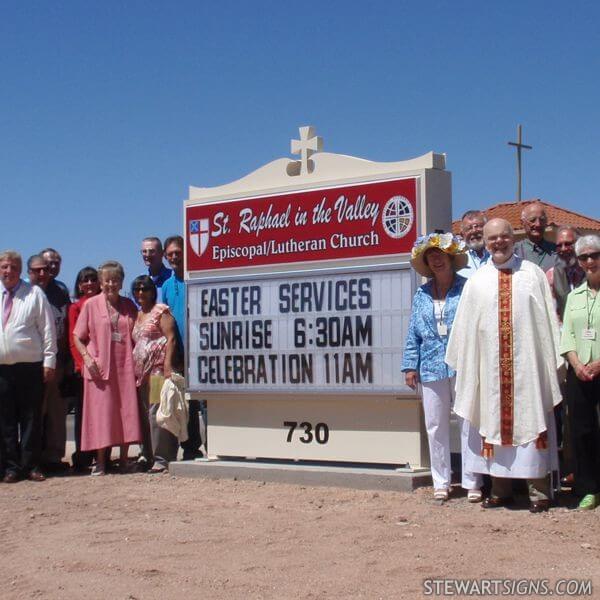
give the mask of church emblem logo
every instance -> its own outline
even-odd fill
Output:
[[[400,239],[407,235],[413,226],[414,218],[414,214],[413,209],[408,199],[403,196],[399,195],[391,198],[386,203],[382,212],[382,223],[384,230],[389,237],[396,239]]]
[[[205,251],[208,246],[210,237],[209,224],[209,219],[202,219],[198,220],[193,220],[189,222],[189,236],[190,244],[195,254],[200,257]]]

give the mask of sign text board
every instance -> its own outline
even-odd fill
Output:
[[[410,268],[398,268],[367,272],[351,272],[317,275],[301,275],[190,285],[188,293],[189,328],[189,391],[305,393],[336,394],[342,393],[412,394],[404,383],[404,376],[400,369],[404,342],[410,316],[412,281]]]

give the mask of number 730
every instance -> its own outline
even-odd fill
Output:
[[[290,444],[293,440],[294,431],[298,428],[303,429],[303,434],[298,438],[300,442],[308,444],[314,441],[319,444],[327,444],[329,437],[329,428],[327,424],[321,422],[316,424],[313,430],[313,425],[309,422],[284,421],[283,425],[288,428],[288,432],[286,441]]]

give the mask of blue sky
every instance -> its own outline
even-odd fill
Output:
[[[593,2],[354,2],[220,2],[50,2],[0,1],[0,188],[2,231],[0,246],[18,249],[25,257],[46,246],[55,246],[64,256],[62,277],[70,286],[79,267],[114,257],[123,263],[129,278],[143,271],[138,244],[145,235],[165,236],[182,231],[182,203],[190,185],[211,186],[234,180],[276,158],[289,155],[289,144],[299,125],[312,124],[324,138],[325,150],[381,161],[405,160],[431,150],[448,153],[447,167],[453,174],[453,214],[515,198],[515,156],[507,141],[515,139],[517,122],[524,125],[524,141],[535,147],[524,156],[524,197],[538,197],[600,219],[598,152],[600,136],[600,8]]]

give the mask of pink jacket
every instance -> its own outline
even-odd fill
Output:
[[[111,354],[111,328],[105,295],[102,293],[89,299],[84,305],[78,318],[73,332],[87,345],[87,351],[95,361],[99,368],[102,380],[108,380],[110,376]],[[137,315],[137,310],[132,301],[126,298],[120,297],[118,309],[121,318],[127,319],[127,327],[129,332],[124,341],[127,352],[127,361],[124,367],[134,373],[133,356],[133,343],[131,334]],[[83,366],[83,374],[86,379],[92,379],[86,365]]]

